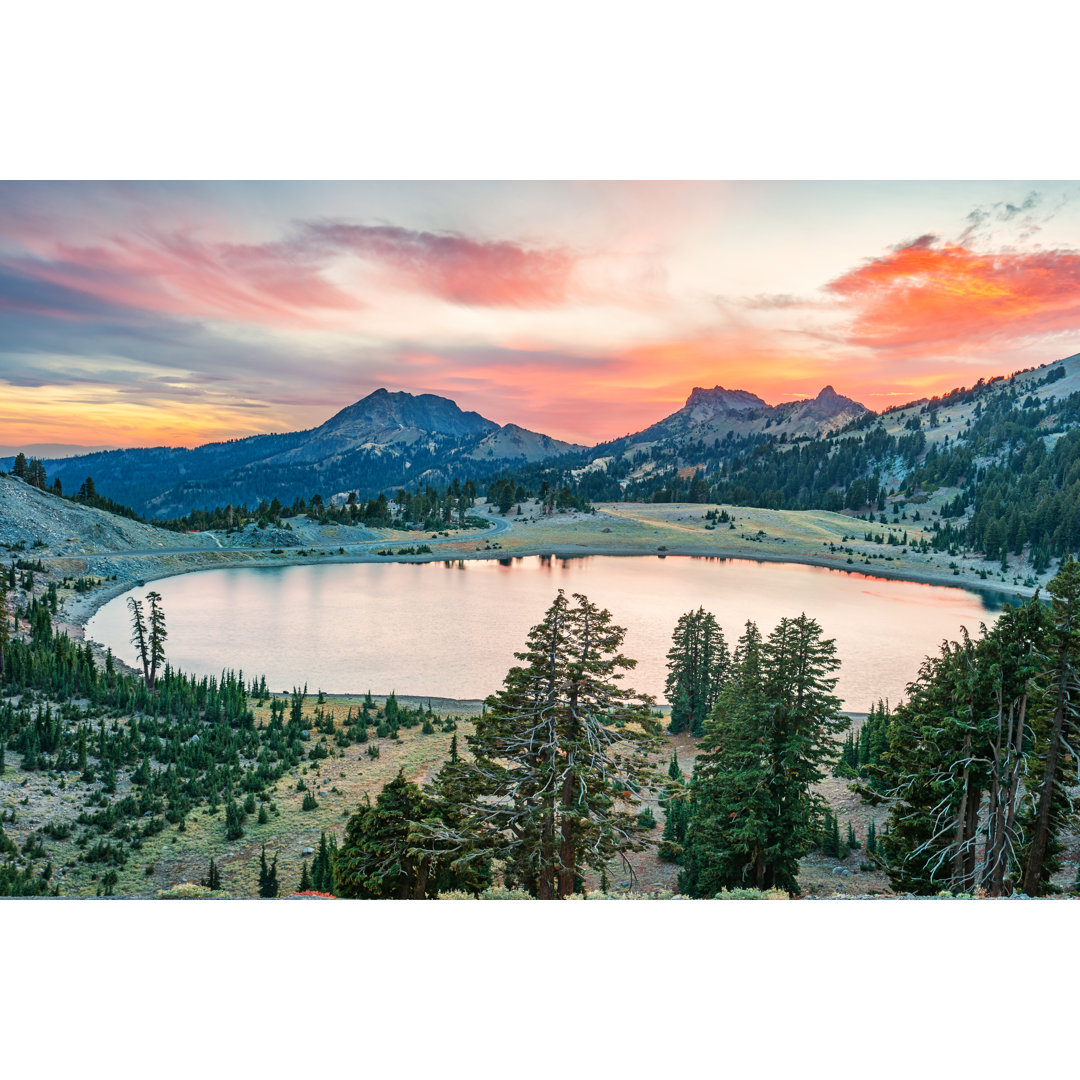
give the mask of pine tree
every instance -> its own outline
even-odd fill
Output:
[[[690,817],[689,803],[685,793],[681,791],[668,798],[665,808],[666,819],[658,854],[663,861],[678,862],[682,860],[687,829]]]
[[[647,754],[658,745],[657,726],[648,699],[622,686],[622,675],[637,664],[618,652],[626,632],[611,622],[611,614],[575,593],[572,604],[561,589],[541,622],[530,630],[525,651],[515,654],[522,664],[509,670],[502,690],[489,698],[467,741],[473,759],[459,762],[449,797],[456,801],[462,824],[456,831],[444,826],[430,830],[434,850],[488,850],[505,860],[509,875],[543,900],[570,896],[575,878],[588,866],[598,870],[612,857],[643,847],[635,817],[638,789],[660,783]]]
[[[207,877],[202,880],[201,884],[212,891],[220,891],[222,886],[220,871],[211,857],[209,864]]]
[[[265,845],[262,846],[260,862],[259,885],[258,889],[260,898],[277,898],[279,891],[279,883],[277,875],[277,853],[275,852],[272,862],[268,868],[265,853]]]
[[[673,632],[672,645],[668,653],[666,693],[672,705],[669,731],[674,734],[686,732],[696,735],[703,734],[705,721],[713,709],[729,664],[728,649],[721,630],[712,614],[699,607],[698,611],[691,611],[680,617]]]
[[[26,473],[26,480],[30,485],[40,489],[44,489],[47,481],[47,476],[44,464],[39,458],[34,457],[29,460]]]
[[[826,857],[837,859],[843,857],[846,853],[842,849],[837,818],[827,809],[823,812],[821,835],[822,835],[821,850]]]
[[[849,725],[832,690],[837,680],[831,673],[839,666],[833,640],[823,638],[819,624],[805,615],[783,619],[764,643],[753,623],[748,623],[736,654],[736,670],[721,695],[697,762],[692,787],[692,817],[679,889],[696,896],[711,896],[724,887],[780,888],[797,894],[798,859],[814,845],[825,802],[811,791],[839,757],[835,737]]]
[[[767,803],[766,770],[762,752],[768,705],[763,695],[762,638],[755,623],[748,621],[736,647],[731,673],[708,723],[690,788],[691,812],[679,881],[680,892],[696,897],[712,897],[727,887],[755,884],[755,878],[764,879],[763,861],[766,844]]]
[[[225,820],[226,830],[226,840],[231,841],[241,838],[244,834],[244,816],[242,808],[231,798],[226,807],[226,816]]]
[[[1062,868],[1060,834],[1071,817],[1072,805],[1068,790],[1078,781],[1075,747],[1080,745],[1077,715],[1080,704],[1080,564],[1070,555],[1063,560],[1055,577],[1048,586],[1053,623],[1046,650],[1052,674],[1047,689],[1052,708],[1033,721],[1034,749],[1029,776],[1033,791],[1034,808],[1024,817],[1030,839],[1026,847],[1022,890],[1032,897],[1048,891],[1051,875]]]
[[[418,850],[411,836],[412,828],[432,813],[431,804],[416,784],[406,781],[400,770],[396,778],[384,786],[373,806],[368,799],[347,822],[343,842],[333,862],[333,890],[337,896],[364,899],[422,899],[431,894],[429,887],[435,855]]]
[[[142,665],[146,685],[151,687],[149,647],[148,643],[147,630],[141,601],[133,597],[128,597],[127,603],[132,615],[132,632],[131,643],[136,647],[139,659]]]
[[[312,884],[309,874],[307,860],[305,859],[302,864],[302,871],[298,889],[301,893],[313,891]]]
[[[161,595],[155,591],[151,591],[146,595],[150,606],[147,647],[149,658],[149,665],[148,686],[152,690],[156,683],[159,668],[165,661],[164,643],[167,637],[164,613],[160,605]]]
[[[932,894],[944,889],[967,894],[983,888],[991,897],[1009,894],[1021,875],[1026,832],[1024,803],[1038,798],[1040,769],[1032,767],[1052,728],[1053,697],[1047,685],[1047,650],[1053,631],[1051,612],[1036,598],[1019,607],[1008,606],[993,628],[973,641],[964,630],[961,642],[945,642],[938,656],[926,659],[904,702],[894,710],[888,726],[888,744],[879,765],[868,767],[872,783],[859,788],[866,802],[889,804],[888,830],[877,843],[890,881],[897,891]]]
[[[337,846],[336,837],[332,832],[328,841],[326,831],[320,833],[319,847],[312,864],[311,881],[313,890],[320,892],[332,893],[334,889],[334,865],[337,854]]]

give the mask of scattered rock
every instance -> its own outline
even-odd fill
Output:
[[[301,852],[302,856],[312,855],[314,854],[314,850],[311,846],[303,848]]]

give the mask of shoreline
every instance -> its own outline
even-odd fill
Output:
[[[284,560],[279,556],[261,556],[253,552],[229,552],[216,549],[204,552],[214,558],[198,566],[139,567],[143,572],[104,584],[90,593],[78,594],[65,598],[63,610],[64,621],[85,631],[86,623],[105,604],[143,583],[180,575],[218,569],[254,568],[259,569],[311,565],[362,563],[417,563],[506,560],[531,557],[568,558],[602,557],[709,558],[731,561],[803,565],[871,578],[906,581],[936,587],[957,588],[972,592],[1028,599],[1037,592],[1034,588],[1004,583],[990,585],[972,582],[962,576],[902,567],[848,566],[822,556],[765,552],[752,555],[742,550],[719,547],[710,551],[668,546],[663,553],[643,546],[638,549],[590,544],[552,546],[540,544],[511,549],[460,551],[440,554],[436,552],[417,556],[377,556],[367,553],[341,554],[336,551]],[[90,556],[102,560],[148,559],[154,557],[117,552]],[[109,576],[119,569],[111,566],[109,574],[87,568],[88,575]],[[192,552],[196,558],[204,553]]]
[[[87,593],[74,593],[64,598],[56,627],[89,644],[100,661],[105,657],[105,647],[86,633],[89,621],[101,608],[139,585],[171,577],[217,569],[260,569],[332,563],[438,563],[542,557],[562,559],[597,557],[698,558],[807,566],[857,575],[865,579],[899,580],[932,587],[959,588],[982,596],[984,603],[991,593],[1000,601],[1019,600],[1034,594],[1035,590],[1005,583],[989,586],[950,574],[905,567],[850,566],[835,559],[808,553],[750,552],[719,545],[707,551],[687,545],[669,544],[663,553],[644,543],[618,544],[565,543],[515,544],[512,548],[458,550],[445,543],[443,549],[421,555],[379,556],[370,551],[340,553],[337,548],[323,548],[324,554],[312,554],[293,558],[271,555],[269,551],[216,549],[163,556],[142,553],[98,553],[85,559],[88,574],[119,577]],[[452,708],[474,714],[480,711],[481,699],[442,699]],[[324,692],[337,698],[361,700],[364,693],[340,693],[324,688]],[[428,700],[429,695],[398,695],[399,700],[415,703]],[[129,674],[140,674],[114,654],[114,663]],[[382,700],[388,694],[372,694]]]

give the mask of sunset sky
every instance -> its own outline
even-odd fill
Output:
[[[749,389],[772,403],[816,394],[826,383],[876,409],[1080,352],[1080,182],[949,182],[348,183],[0,184],[0,444],[179,445],[313,426],[378,387],[444,395],[501,423],[514,422],[565,439],[591,443],[639,429],[680,407],[694,385]]]

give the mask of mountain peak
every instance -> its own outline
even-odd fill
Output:
[[[739,411],[767,407],[766,401],[749,391],[734,389],[730,390],[717,385],[711,389],[693,387],[684,407],[704,406],[713,409],[721,409],[731,411]]]
[[[406,391],[389,392],[385,387],[380,387],[355,403],[344,408],[324,423],[319,430],[329,432],[338,432],[344,429],[357,429],[357,434],[407,428],[439,434],[463,437],[482,435],[497,429],[499,425],[475,412],[465,412],[451,399],[432,394],[414,395]]]

